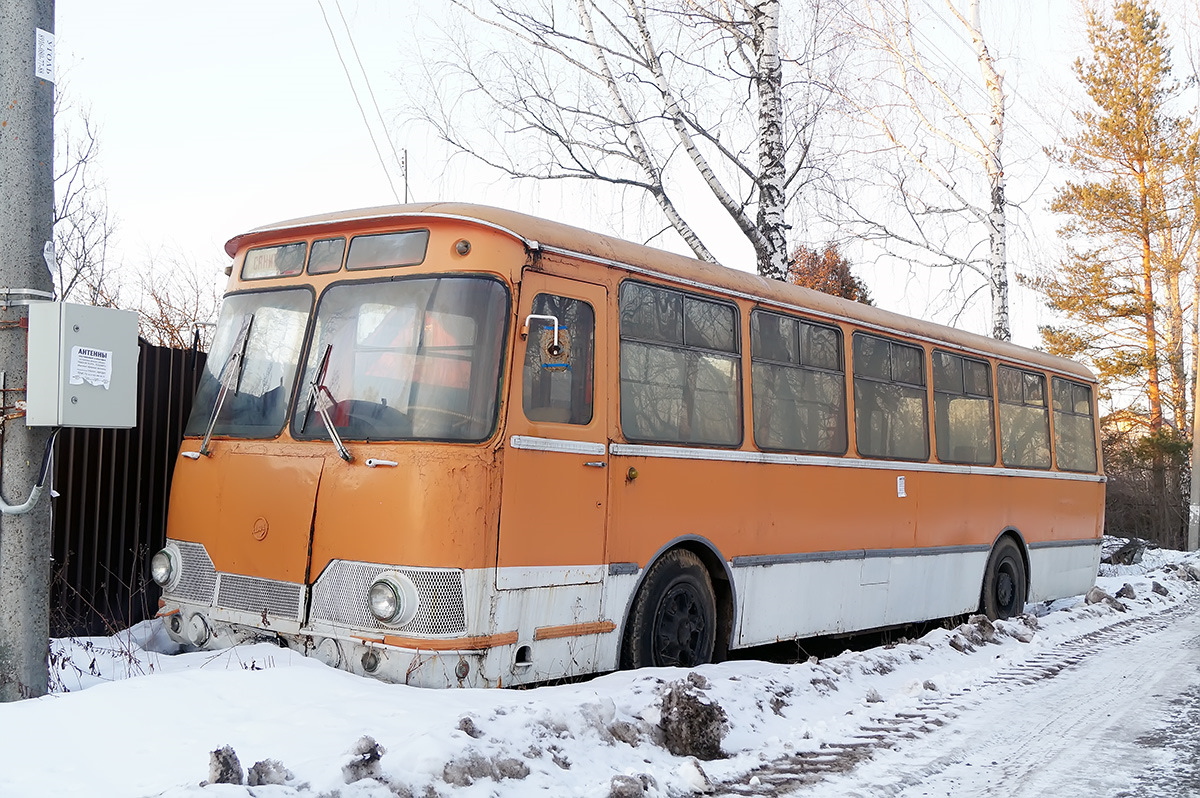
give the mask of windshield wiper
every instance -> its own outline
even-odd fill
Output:
[[[300,432],[303,433],[310,415],[315,409],[322,421],[340,457],[347,462],[351,462],[353,457],[341,440],[328,412],[337,404],[329,390],[323,383],[333,345],[327,344],[313,377],[309,384],[309,397],[305,412],[301,423]]]
[[[218,379],[221,384],[199,453],[208,457],[211,453],[209,446],[215,425],[226,397],[231,390],[236,395],[239,391],[245,356],[250,331],[254,318],[254,313],[243,318],[242,325],[232,347],[230,356],[224,365]]]

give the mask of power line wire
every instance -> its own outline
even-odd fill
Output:
[[[317,0],[318,5],[340,62],[361,115],[369,136],[395,200],[399,205],[401,201],[395,187],[390,173],[381,152],[351,76],[325,11],[322,0]]]
[[[337,9],[367,90],[396,163],[400,164],[404,183],[404,201],[409,202],[407,162],[406,156],[403,160],[397,152],[391,136],[387,134],[388,128],[387,124],[383,118],[367,73],[360,58],[352,33],[342,11],[339,0],[335,0],[335,5]]]
[[[900,13],[893,4],[892,0],[883,0],[883,4],[887,7],[887,12],[893,19],[902,18],[907,22],[907,30],[927,48],[938,54],[944,67],[957,74],[965,86],[986,102],[992,102],[986,91],[978,82],[979,78],[968,74],[963,68],[957,59],[953,59],[908,17]],[[1021,133],[1039,149],[1043,144],[1042,140],[1017,119],[1009,119],[1006,113],[1005,126],[1015,132]],[[947,32],[968,48],[974,47],[958,28],[936,12],[926,6],[929,11],[945,28]],[[1032,105],[1023,95],[1018,93],[1012,86],[1007,86],[1004,92],[1015,98],[1019,96],[1027,104]]]

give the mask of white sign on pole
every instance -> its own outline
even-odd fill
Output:
[[[36,46],[34,70],[35,77],[54,83],[54,63],[55,37],[53,33],[37,28],[36,33]]]

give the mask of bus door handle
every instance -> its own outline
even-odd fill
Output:
[[[605,461],[590,461],[584,463],[584,466],[600,468],[605,468],[607,464]]]

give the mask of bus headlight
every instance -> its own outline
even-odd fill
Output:
[[[394,626],[402,626],[410,622],[416,615],[418,604],[418,598],[415,586],[409,578],[396,572],[386,572],[376,577],[370,586],[368,593],[368,601],[371,612],[381,622]]]
[[[173,544],[169,544],[151,558],[150,571],[152,579],[166,592],[172,591],[179,583],[182,571],[181,567],[182,559],[178,548]]]

